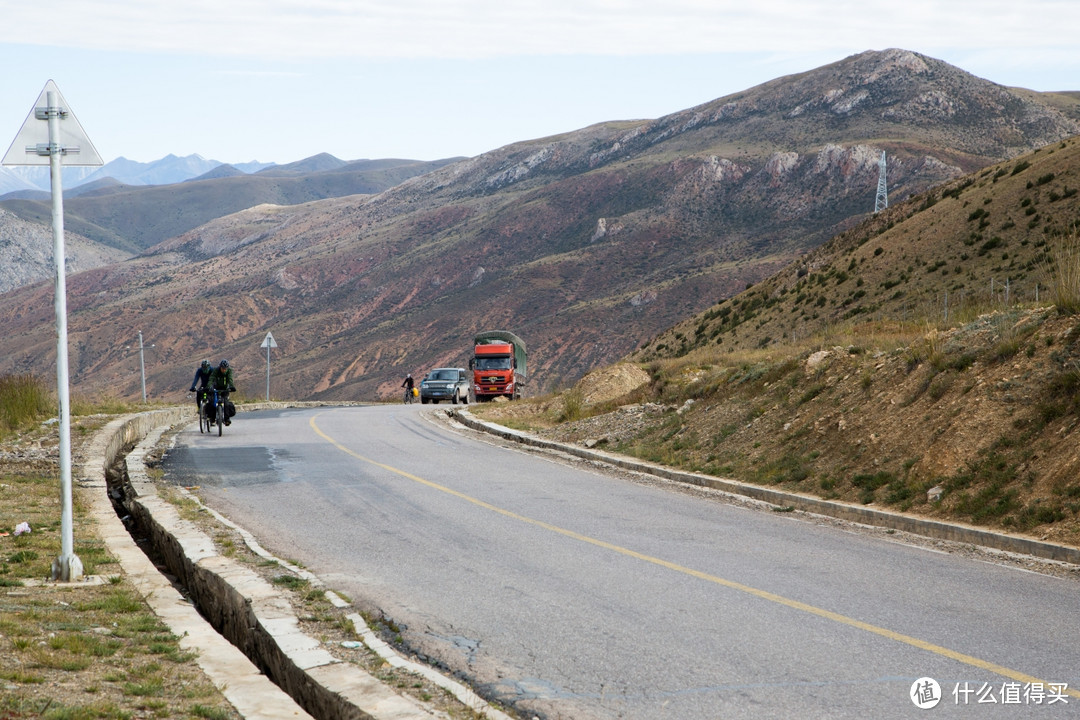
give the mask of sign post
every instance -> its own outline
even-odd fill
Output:
[[[61,165],[64,156],[77,155],[68,165],[103,165],[102,160],[64,100],[54,82],[49,80],[2,161],[2,165],[49,165],[52,202],[53,255],[56,268],[55,285],[55,308],[57,332],[57,385],[59,404],[59,440],[61,483],[61,555],[52,563],[52,579],[69,582],[82,578],[83,566],[73,547],[73,515],[71,467],[70,412],[64,233]]]
[[[266,401],[269,402],[270,396],[270,349],[278,346],[269,330],[260,346],[266,349]]]

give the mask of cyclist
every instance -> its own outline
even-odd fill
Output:
[[[196,371],[189,392],[195,393],[195,399],[197,407],[201,405],[207,388],[212,371],[212,367],[208,359],[203,359]]]
[[[410,372],[406,377],[401,386],[401,387],[405,388],[405,403],[411,403],[413,398],[414,381]]]
[[[225,417],[224,421],[225,425],[231,425],[231,417],[235,415],[235,406],[228,398],[228,393],[236,391],[231,367],[226,359],[222,359],[217,367],[211,372],[208,383],[209,388],[217,390],[219,394],[222,394],[225,407]]]

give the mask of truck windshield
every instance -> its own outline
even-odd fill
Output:
[[[475,363],[476,370],[507,370],[511,369],[511,359],[507,356],[502,357],[477,357]]]

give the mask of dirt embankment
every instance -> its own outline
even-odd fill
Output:
[[[1080,321],[1043,309],[988,314],[954,330],[924,332],[908,345],[881,349],[872,338],[850,344],[782,353],[684,358],[650,364],[647,384],[638,383],[646,369],[623,364],[585,377],[573,390],[552,398],[478,410],[488,419],[529,427],[548,438],[596,446],[687,469],[819,496],[993,528],[1080,547],[1080,446],[1075,433],[1080,420]],[[567,401],[575,392],[584,402],[577,419],[565,422]]]

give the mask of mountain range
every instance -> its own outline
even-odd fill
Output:
[[[196,154],[180,157],[171,154],[153,162],[139,162],[120,157],[100,167],[67,167],[62,169],[62,182],[66,194],[80,194],[73,191],[82,186],[104,181],[128,185],[161,185],[181,182],[204,175],[223,165],[220,161],[205,159]],[[43,193],[47,195],[51,191],[49,169],[41,166],[0,167],[0,199],[10,193],[16,193],[21,197],[43,197],[34,193]],[[242,173],[249,174],[274,166],[274,163],[252,162],[227,166]]]
[[[65,191],[65,230],[105,247],[104,252],[119,250],[130,256],[155,244],[216,218],[260,204],[290,205],[345,195],[377,193],[408,178],[442,166],[452,160],[427,162],[389,159],[345,162],[326,153],[290,164],[270,166],[251,174],[240,171],[232,166],[219,164],[202,174],[179,183],[164,185],[128,185],[111,178],[85,183],[71,192]],[[51,222],[51,195],[16,193],[0,198],[0,207],[26,220],[44,223]],[[51,277],[51,267],[39,266],[37,278]],[[188,164],[189,174],[199,167]]]
[[[310,174],[284,175],[267,186],[297,193],[285,202],[250,195],[233,210],[220,205],[179,231],[165,219],[195,211],[186,189],[241,179],[230,173],[162,188],[88,194],[71,201],[80,233],[135,256],[73,275],[68,285],[73,382],[79,390],[137,396],[139,381],[127,346],[140,329],[154,345],[147,362],[147,386],[152,396],[168,397],[185,387],[199,358],[227,356],[258,397],[265,358],[259,344],[270,330],[278,344],[272,395],[285,398],[362,399],[391,395],[405,373],[466,362],[473,333],[488,329],[513,330],[529,343],[532,394],[564,386],[593,368],[625,356],[667,330],[779,273],[794,272],[830,239],[873,219],[880,158],[885,152],[890,204],[968,177],[984,168],[1060,143],[1080,132],[1080,95],[1006,88],[915,52],[869,51],[654,120],[609,122],[430,167],[390,163],[389,170],[417,172],[366,193],[301,198]],[[0,372],[34,370],[48,364],[53,353],[51,287],[39,283],[0,294],[0,320],[7,330]]]

